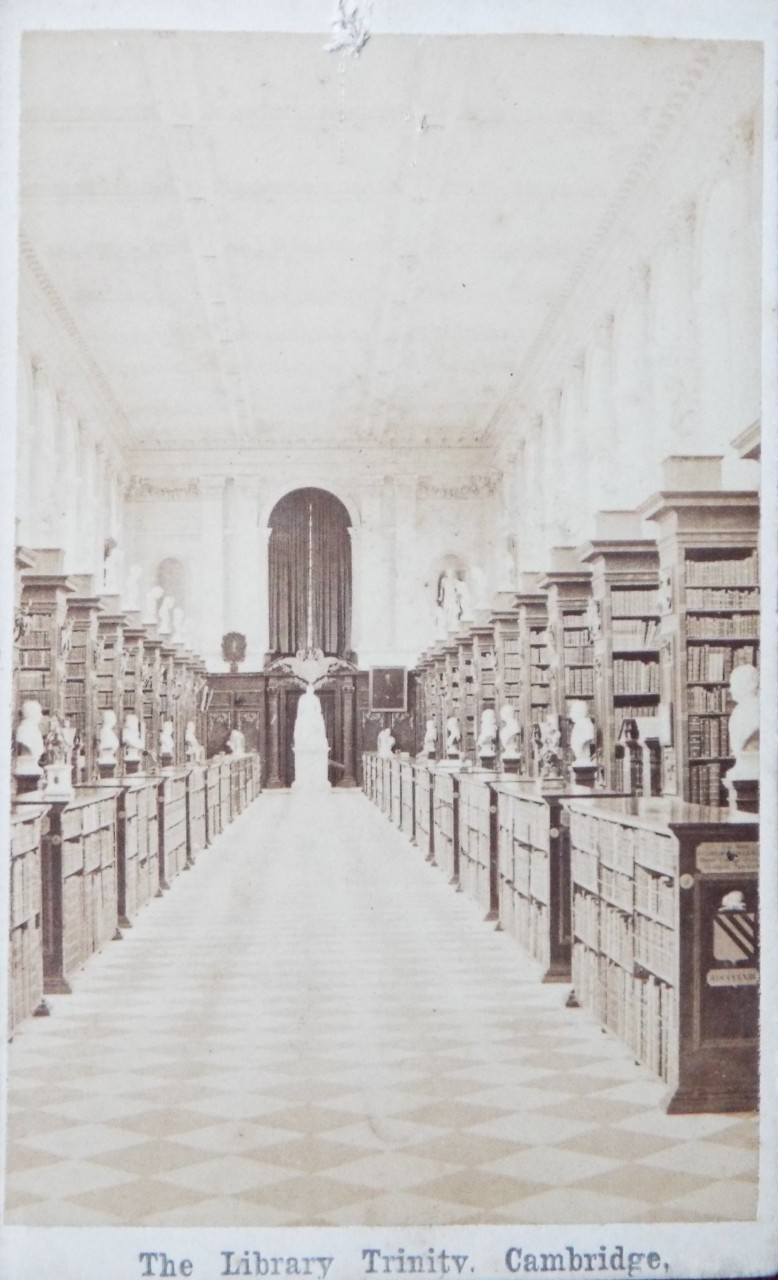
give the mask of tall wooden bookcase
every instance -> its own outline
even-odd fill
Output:
[[[659,556],[655,542],[641,537],[642,525],[640,514],[631,512],[604,512],[598,520],[597,537],[580,550],[582,562],[592,567],[592,602],[588,615],[594,653],[594,719],[597,730],[598,757],[607,789],[630,789],[624,758],[625,747],[619,743],[626,720],[645,729],[645,720],[653,720],[660,736],[659,619]],[[660,794],[659,745],[650,748],[636,745],[635,755],[640,767],[633,774],[634,789],[647,796]],[[647,777],[643,762],[648,757]]]
[[[558,717],[563,746],[568,756],[570,724],[567,704],[572,700],[584,701],[591,716],[594,711],[594,654],[589,625],[589,612],[592,588],[591,571],[588,565],[582,565],[574,548],[558,547],[552,549],[552,568],[540,579],[539,588],[547,596],[548,618],[547,639],[549,670],[549,714]]]
[[[73,630],[68,619],[67,604],[75,585],[62,571],[62,552],[44,550],[35,553],[35,568],[22,574],[21,608],[25,627],[17,641],[16,708],[18,714],[25,700],[39,701],[43,715],[42,732],[48,732],[52,716],[56,716],[61,724],[64,720],[66,673],[66,662]]]
[[[528,776],[534,776],[536,767],[531,745],[535,730],[550,712],[550,650],[548,644],[548,613],[546,595],[537,588],[542,575],[525,573],[521,578],[520,589],[517,595],[519,647],[523,676],[519,716],[525,744],[524,773]]]
[[[92,594],[92,575],[79,575],[73,578],[77,590],[68,600],[68,618],[70,625],[70,642],[65,667],[66,683],[64,708],[66,720],[76,728],[78,745],[75,772],[77,782],[92,781],[96,776],[96,741],[99,722],[96,663],[98,654],[98,633],[101,604],[99,597]]]
[[[728,682],[733,667],[746,662],[759,666],[759,626],[760,596],[758,554],[759,498],[756,492],[722,490],[719,458],[667,459],[663,490],[648,500],[642,508],[643,515],[656,523],[660,563],[660,632],[662,701],[673,707],[672,745],[663,751],[663,793],[681,795],[689,801],[716,806],[728,803],[723,778],[733,762],[728,743],[728,719],[732,706]]]

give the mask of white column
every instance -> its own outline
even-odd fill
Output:
[[[361,577],[362,571],[361,556],[362,534],[361,527],[352,524],[348,529],[351,559],[352,591],[351,649],[356,653],[359,662],[362,646],[362,590]]]

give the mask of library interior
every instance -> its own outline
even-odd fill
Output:
[[[763,67],[758,43],[546,35],[374,35],[352,26],[332,36],[286,32],[37,31],[22,39],[15,522],[8,539],[9,883],[7,1223],[29,1226],[641,1223],[753,1221],[759,1196],[759,765]]]

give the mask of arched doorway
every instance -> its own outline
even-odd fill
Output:
[[[269,648],[273,656],[289,656],[306,649],[321,649],[325,655],[346,658],[351,657],[352,570],[349,514],[342,502],[330,492],[316,488],[303,488],[287,493],[274,507],[269,519]]]

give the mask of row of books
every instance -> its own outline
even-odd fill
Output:
[[[53,677],[50,671],[36,669],[27,671],[20,671],[17,678],[20,692],[25,695],[29,696],[34,693],[50,690],[53,686]]]
[[[670,877],[652,874],[641,866],[636,866],[634,878],[634,905],[637,912],[654,917],[667,925],[672,925],[674,920],[676,897],[675,883]]]
[[[694,645],[687,648],[687,680],[691,682],[697,681],[714,683],[727,681],[734,667],[738,665],[755,663],[757,656],[756,646],[746,645],[739,648],[704,645]]]
[[[685,562],[685,580],[687,585],[696,586],[728,586],[757,585],[759,581],[759,572],[758,553],[754,551],[745,556],[715,559],[697,558],[687,555]]]
[[[687,617],[686,626],[687,638],[695,639],[699,638],[704,639],[727,638],[735,639],[744,638],[759,638],[760,626],[759,613],[737,613],[721,616],[711,616],[692,614]]]
[[[592,668],[582,667],[574,667],[565,669],[565,694],[569,697],[592,697],[594,693],[594,674]]]
[[[721,763],[715,762],[693,764],[689,771],[689,797],[691,802],[704,805],[719,806],[721,802],[721,778],[722,774]]]
[[[575,892],[573,896],[572,924],[574,938],[582,942],[593,951],[598,952],[600,937],[600,916],[599,903],[597,898],[584,893]]]
[[[624,720],[642,717],[656,717],[658,710],[658,704],[650,702],[630,704],[620,702],[614,709],[617,732],[619,731]]]
[[[634,956],[635,962],[658,977],[672,983],[675,979],[677,955],[677,939],[673,929],[652,918],[638,914],[634,918]]]
[[[638,978],[621,965],[590,950],[580,942],[572,950],[573,981],[578,999],[627,1045],[636,1058],[663,1080],[674,1079],[678,1051],[677,1002],[674,986],[654,977]]]
[[[600,906],[600,917],[599,950],[625,969],[632,971],[634,955],[634,936],[631,917],[604,901]]]
[[[570,837],[574,874],[580,858],[594,859],[595,872],[587,872],[587,887],[597,890],[596,862],[630,876],[636,862],[642,866],[670,876],[674,875],[677,858],[675,841],[670,834],[647,827],[629,825],[592,814],[585,814],[574,811],[570,813]]]
[[[41,874],[39,849],[38,845],[22,854],[17,853],[12,859],[10,869],[10,924],[13,929],[34,917],[41,909]],[[35,830],[38,824],[26,824]]]
[[[613,688],[614,694],[648,693],[657,695],[660,690],[660,684],[659,665],[658,661],[635,659],[613,659]]]
[[[599,871],[597,854],[592,851],[579,848],[573,845],[571,851],[571,877],[574,884],[586,889],[593,895],[599,895]]]
[[[613,619],[632,616],[658,615],[659,609],[658,592],[654,589],[622,589],[614,586],[611,595],[611,611]]]
[[[43,993],[42,980],[42,933],[40,920],[35,918],[24,924],[12,929],[9,938],[8,1011],[9,1031],[32,1014],[41,1001]]]
[[[659,622],[651,619],[615,617],[612,622],[612,641],[614,650],[627,649],[648,649],[657,648],[659,639]]]
[[[34,668],[37,669],[47,669],[51,666],[52,660],[52,653],[50,648],[42,649],[22,648],[19,652],[19,664],[22,669]]]
[[[687,610],[691,609],[711,611],[720,610],[757,610],[759,606],[759,592],[754,590],[732,588],[726,589],[707,589],[691,588],[686,591],[685,603]]]
[[[601,863],[599,869],[599,892],[601,896],[614,906],[625,912],[631,912],[633,908],[633,874],[625,874]]]
[[[727,687],[713,688],[705,688],[698,686],[690,686],[687,691],[687,704],[689,712],[698,713],[729,712],[734,705]]]
[[[729,736],[728,717],[690,715],[688,719],[688,748],[690,758],[709,757],[729,757]]]

